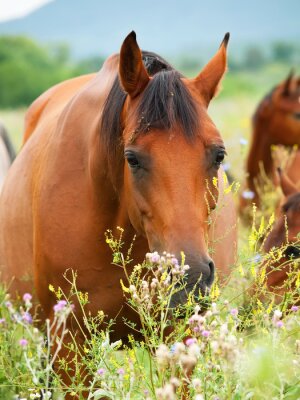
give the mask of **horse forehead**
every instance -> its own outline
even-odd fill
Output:
[[[205,147],[202,139],[200,135],[198,135],[191,139],[186,138],[180,131],[180,129],[172,129],[174,130],[164,131],[152,130],[145,134],[139,135],[135,141],[135,144],[143,151],[148,152],[155,157],[169,158],[169,156],[179,158],[185,157],[188,155],[192,156],[195,154],[204,153]]]

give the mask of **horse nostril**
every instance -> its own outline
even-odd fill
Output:
[[[210,272],[210,275],[207,277],[206,284],[209,286],[213,283],[214,279],[215,266],[213,261],[211,260],[208,264]]]

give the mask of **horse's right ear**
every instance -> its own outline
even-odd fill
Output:
[[[277,169],[277,170],[279,177],[280,185],[283,193],[285,197],[287,197],[298,192],[298,190],[294,183],[290,180],[288,176],[282,170],[279,166]]]
[[[136,35],[133,30],[125,39],[122,45],[120,53],[119,68],[119,75],[121,84],[123,88],[128,94],[131,98],[133,98],[140,94],[144,89],[148,83],[150,79],[142,61],[142,56],[141,51],[137,43],[136,39]]]
[[[294,75],[294,69],[291,69],[291,70],[285,81],[283,85],[282,94],[284,96],[289,96],[291,87],[291,83]]]
[[[226,33],[222,42],[217,52],[214,56],[202,70],[198,76],[194,80],[195,83],[202,96],[206,106],[208,106],[211,100],[217,93],[219,89],[221,80],[227,69],[227,46],[229,41],[230,35],[229,33]]]

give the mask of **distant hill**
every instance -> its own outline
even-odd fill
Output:
[[[231,0],[161,0],[56,0],[44,6],[25,17],[0,24],[0,34],[23,34],[34,38],[43,43],[54,42],[64,42],[69,44],[75,57],[83,57],[99,54],[105,55],[118,51],[124,37],[133,29],[137,32],[138,41],[143,48],[166,55],[204,49],[217,48],[225,32],[230,31],[232,38],[231,44],[233,51],[237,53],[240,46],[249,43],[258,43],[262,44],[277,40],[282,40],[299,42],[300,36],[300,0],[253,0],[249,1]]]

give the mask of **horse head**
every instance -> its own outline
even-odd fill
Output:
[[[207,242],[208,226],[208,215],[216,206],[218,195],[216,187],[211,183],[218,175],[218,171],[225,154],[224,144],[216,127],[208,115],[207,108],[218,89],[219,84],[226,70],[226,49],[229,38],[227,34],[214,57],[194,79],[186,79],[163,59],[153,53],[142,53],[136,41],[136,36],[133,31],[126,37],[121,49],[119,63],[119,81],[123,89],[122,108],[120,119],[121,143],[115,153],[123,152],[123,181],[117,189],[124,199],[128,215],[131,223],[137,233],[146,237],[151,251],[166,251],[173,254],[179,259],[182,250],[190,267],[186,279],[186,292],[195,289],[205,294],[213,283],[215,270],[214,262],[208,254]],[[174,305],[186,301],[186,293],[179,293],[174,299]],[[109,100],[104,111],[109,112]]]

